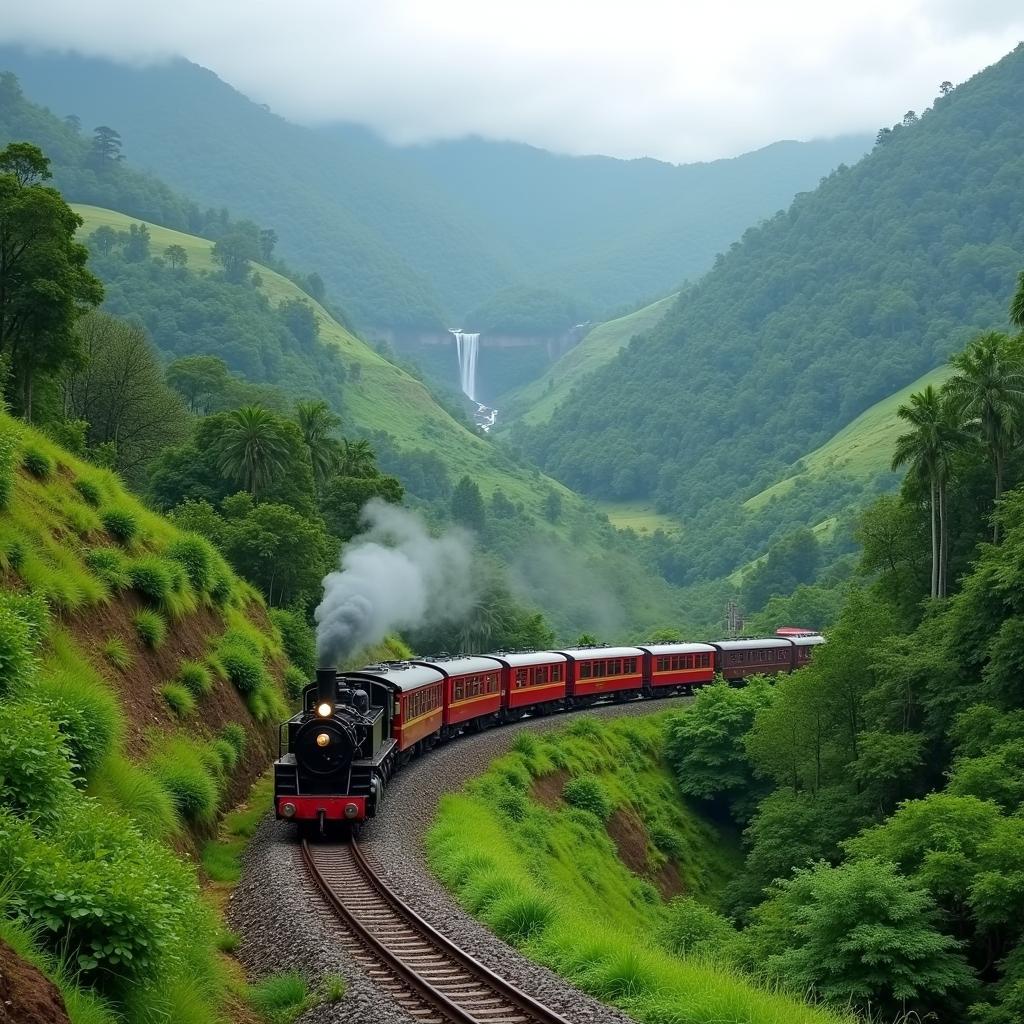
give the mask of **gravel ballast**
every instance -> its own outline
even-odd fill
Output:
[[[593,708],[574,714],[532,719],[458,739],[416,759],[389,783],[382,814],[364,827],[359,841],[365,854],[391,886],[418,914],[494,971],[575,1024],[624,1024],[630,1018],[595,1000],[510,947],[465,912],[429,872],[422,839],[433,820],[441,795],[460,789],[469,778],[485,772],[493,760],[508,751],[517,732],[524,730],[542,732],[564,728],[580,715],[608,718],[651,714],[681,705],[688,697],[655,702],[643,701]],[[314,1008],[301,1018],[303,1024],[410,1024],[410,1019],[383,992],[379,991],[337,942],[338,925],[304,869],[292,826],[266,817],[246,850],[241,881],[232,897],[228,921],[243,938],[237,955],[253,977],[297,969],[312,980],[327,973],[341,974],[349,982],[346,997],[336,1005]]]

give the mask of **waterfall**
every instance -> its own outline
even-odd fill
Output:
[[[455,339],[457,350],[461,391],[475,403],[476,399],[476,370],[479,348],[480,333],[466,333],[458,329],[449,329]]]

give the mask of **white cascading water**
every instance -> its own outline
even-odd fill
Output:
[[[479,333],[466,333],[456,329],[450,329],[455,339],[460,375],[460,385],[463,393],[473,401],[476,402],[476,370],[479,347]]]

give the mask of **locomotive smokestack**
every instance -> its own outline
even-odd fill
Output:
[[[335,669],[329,668],[319,668],[316,672],[317,696],[317,707],[328,703],[332,712],[337,702],[337,673]]]

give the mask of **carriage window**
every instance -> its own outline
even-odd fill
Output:
[[[456,683],[454,690],[454,699],[457,701],[462,700],[464,694],[463,685],[460,683]]]
[[[551,666],[550,671],[550,678],[552,682],[560,682],[562,679],[562,668],[561,664],[556,664]]]
[[[637,670],[637,658],[629,658],[626,663],[626,671],[630,673],[635,673]]]
[[[546,675],[544,667],[538,667],[534,669],[533,676],[533,685],[542,685],[546,680]]]
[[[668,670],[668,657],[658,656],[656,663],[656,670],[660,672]]]
[[[579,663],[579,678],[591,678],[591,666],[589,662]]]
[[[527,675],[527,670],[524,668],[518,668],[516,672],[515,684],[516,688],[521,688],[526,685]]]

